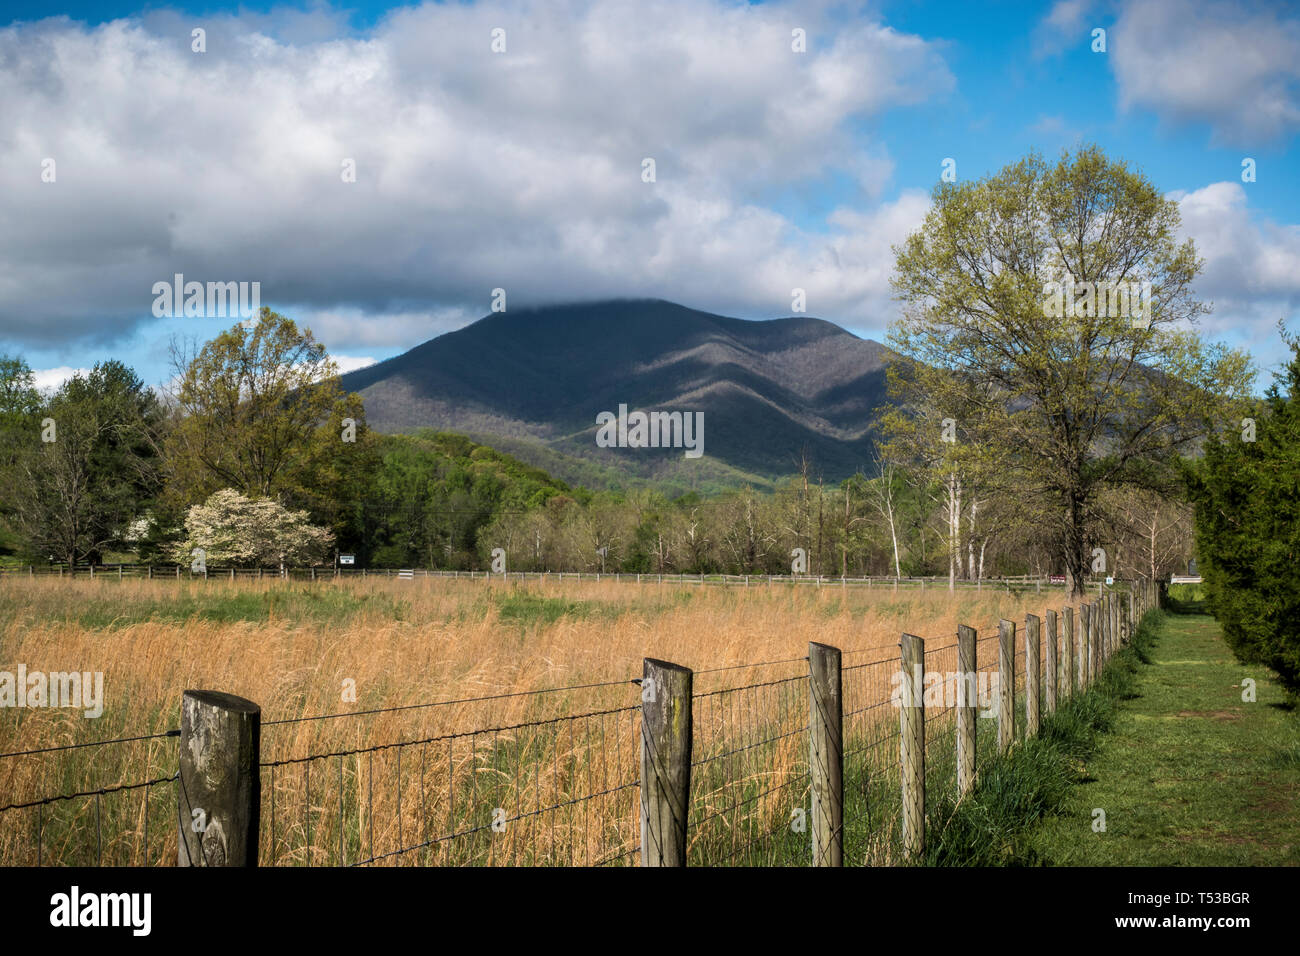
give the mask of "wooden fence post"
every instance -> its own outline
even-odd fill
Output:
[[[1081,689],[1090,686],[1093,670],[1092,621],[1093,604],[1083,603],[1080,608],[1082,641],[1080,647]]]
[[[1026,614],[1025,668],[1026,680],[1026,737],[1037,736],[1040,723],[1041,686],[1040,649],[1041,620],[1035,614]]]
[[[975,783],[978,705],[977,630],[965,625],[959,625],[958,633],[957,742],[957,778],[959,799],[969,793]]]
[[[1095,682],[1102,669],[1104,659],[1106,630],[1106,597],[1103,592],[1090,612],[1090,628],[1091,646],[1093,647],[1091,681]]]
[[[1096,607],[1095,612],[1094,644],[1096,648],[1094,654],[1094,671],[1093,676],[1094,682],[1104,668],[1107,655],[1107,648],[1109,637],[1109,595],[1103,593]]]
[[[1120,594],[1111,594],[1111,640],[1107,659],[1113,656],[1119,647],[1121,639],[1121,626],[1122,620],[1120,607],[1121,603]]]
[[[1058,631],[1056,611],[1050,609],[1045,611],[1046,619],[1046,663],[1045,686],[1046,710],[1049,715],[1056,711],[1058,704],[1057,692],[1058,684],[1058,669],[1059,665],[1057,649]]]
[[[1118,649],[1120,638],[1120,602],[1118,594],[1112,593],[1110,597],[1110,639],[1106,656],[1107,662]]]
[[[900,655],[903,675],[900,698],[900,772],[902,796],[902,836],[904,856],[915,858],[923,854],[925,842],[925,782],[924,639],[904,633],[900,645]]]
[[[1127,607],[1130,594],[1126,593],[1116,596],[1116,616],[1117,620],[1116,635],[1116,646],[1114,650],[1118,651],[1127,642],[1128,628],[1128,620]]]
[[[1004,619],[1000,621],[999,646],[998,728],[998,741],[999,753],[1006,753],[1010,748],[1014,739],[1015,645],[1016,623]]]
[[[1113,612],[1113,601],[1111,593],[1106,593],[1103,598],[1101,609],[1101,643],[1100,648],[1101,652],[1097,657],[1097,672],[1095,676],[1099,676],[1109,657],[1112,638]]]
[[[1076,641],[1074,617],[1074,608],[1066,606],[1063,610],[1062,654],[1064,667],[1063,696],[1073,696],[1075,689],[1075,675],[1076,671],[1075,662],[1075,649]]]
[[[185,690],[182,701],[178,794],[178,866],[257,867],[260,818],[260,706],[246,699],[217,691]]]
[[[837,647],[809,642],[810,690],[809,738],[810,746],[812,861],[814,866],[843,866],[843,782],[841,652]]]
[[[1103,638],[1102,651],[1098,663],[1098,677],[1108,661],[1113,649],[1115,633],[1115,596],[1111,593],[1106,594],[1103,612]]]
[[[672,663],[646,658],[643,663],[640,774],[641,814],[641,849],[642,867],[686,866],[686,858],[692,738],[692,671]]]
[[[1109,612],[1108,616],[1109,632],[1105,660],[1109,661],[1117,649],[1119,638],[1119,596],[1113,593],[1108,596]]]

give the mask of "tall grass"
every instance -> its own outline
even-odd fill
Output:
[[[14,579],[0,582],[0,670],[104,672],[104,716],[90,721],[71,709],[0,710],[0,751],[8,752],[164,732],[177,727],[181,694],[187,688],[217,689],[246,697],[262,705],[262,862],[266,864],[613,864],[637,862],[640,670],[644,656],[671,660],[697,670],[691,862],[805,863],[809,837],[791,824],[795,809],[807,809],[807,649],[813,639],[845,651],[847,861],[888,863],[895,851],[897,714],[888,704],[900,630],[930,637],[935,666],[950,670],[956,624],[972,623],[985,635],[996,621],[1064,605],[1064,594],[893,592],[780,585],[738,588],[581,581],[511,583],[438,579],[292,582]],[[0,812],[0,863],[173,864],[177,857],[175,783]],[[0,759],[1,806],[171,776],[177,767],[175,737]]]

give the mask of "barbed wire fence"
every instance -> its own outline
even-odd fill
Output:
[[[1149,582],[1050,618],[1046,632],[1033,614],[1023,627],[1007,621],[969,633],[973,669],[961,667],[961,637],[917,642],[923,681],[913,698],[904,686],[907,660],[883,648],[843,651],[816,645],[823,674],[805,657],[688,671],[687,691],[674,697],[675,726],[653,730],[678,734],[685,754],[674,771],[659,759],[645,717],[654,694],[644,677],[372,709],[261,721],[257,705],[242,701],[256,715],[254,757],[223,771],[252,783],[251,841],[258,864],[279,866],[479,866],[720,865],[899,864],[919,854],[924,844],[904,827],[904,804],[921,808],[923,835],[928,808],[953,806],[962,796],[960,746],[972,747],[975,779],[1008,741],[1021,741],[1038,727],[1045,701],[1061,700],[1089,685],[1158,596]],[[208,863],[209,833],[188,837],[183,728],[0,753],[11,796],[0,807],[0,861],[7,865],[155,865]],[[919,795],[909,790],[906,708],[921,707]],[[404,733],[376,745],[374,720],[402,720]],[[75,776],[93,767],[103,784],[89,787]],[[519,718],[496,722],[477,718],[500,713],[507,704]],[[999,680],[1012,673],[1010,718]],[[237,822],[222,820],[224,841],[236,838]],[[965,726],[958,716],[964,706],[975,716]],[[323,747],[320,727],[337,728]]]

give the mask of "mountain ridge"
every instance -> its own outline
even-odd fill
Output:
[[[408,431],[424,428],[458,431],[488,442],[496,436],[537,444],[644,478],[672,476],[691,485],[691,465],[700,476],[717,470],[682,460],[680,450],[598,448],[594,440],[597,413],[618,408],[705,412],[705,456],[724,469],[771,478],[791,473],[805,451],[822,476],[833,481],[870,466],[876,411],[885,401],[885,366],[892,353],[878,342],[858,337],[828,320],[798,316],[752,321],[708,313],[658,299],[618,299],[599,302],[539,307],[491,314],[463,328],[429,340],[395,357],[340,376],[344,388],[363,395],[369,424],[378,431]]]

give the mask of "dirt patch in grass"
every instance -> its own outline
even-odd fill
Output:
[[[1223,721],[1238,720],[1242,718],[1242,713],[1238,710],[1198,711],[1184,710],[1176,713],[1175,716],[1180,717],[1201,717],[1210,719]]]

